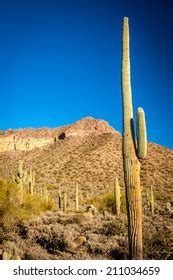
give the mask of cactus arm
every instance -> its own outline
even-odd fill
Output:
[[[138,108],[137,113],[137,118],[136,116],[137,124],[137,131],[138,153],[138,158],[142,159],[146,157],[147,153],[147,135],[146,128],[145,113],[143,109],[142,108]]]

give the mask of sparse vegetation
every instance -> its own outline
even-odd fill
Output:
[[[121,148],[121,136],[115,132],[105,134],[104,130],[97,133],[83,136],[65,138],[47,146],[28,151],[8,151],[0,154],[0,174],[1,178],[0,202],[4,204],[7,199],[4,191],[8,185],[13,203],[9,205],[9,210],[12,215],[3,216],[5,221],[3,239],[3,249],[12,257],[15,249],[15,254],[22,259],[128,259],[126,204],[123,179]],[[148,156],[141,164],[141,179],[143,203],[143,215],[144,259],[171,259],[173,241],[171,235],[173,231],[172,224],[173,219],[172,210],[172,179],[171,166],[173,155],[172,151],[161,146],[149,143],[148,148]],[[35,189],[36,200],[28,193],[24,201],[25,205],[18,203],[18,186],[9,181],[16,172],[18,160],[22,159],[25,170],[29,171],[31,165],[35,173]],[[119,179],[121,190],[121,201],[120,216],[115,215],[114,184],[115,174]],[[151,184],[153,188],[155,201],[155,211],[153,217],[147,202],[146,191],[150,191]],[[41,198],[44,194],[44,187],[51,198],[55,201],[45,207],[45,200]],[[78,212],[75,207],[76,183],[78,183],[79,198]],[[63,197],[64,192],[68,193],[66,214],[63,211]],[[82,235],[86,241],[80,245],[75,245]],[[97,211],[87,211],[87,205],[93,205]],[[59,210],[59,190],[62,196],[61,205]],[[33,130],[32,134],[37,133]],[[56,204],[57,208],[53,209]]]
[[[0,199],[1,211],[2,223],[4,230],[13,228],[13,227],[22,222],[26,220],[31,219],[34,215],[38,215],[47,210],[48,209],[53,209],[55,206],[52,200],[50,200],[49,205],[46,205],[44,201],[40,196],[41,195],[37,194],[32,195],[26,192],[23,195],[23,200],[21,204],[21,191],[20,187],[16,184],[9,181],[7,181],[0,179]]]

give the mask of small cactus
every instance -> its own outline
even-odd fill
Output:
[[[79,194],[78,183],[76,183],[75,188],[75,210],[78,211],[79,209]]]
[[[24,171],[23,168],[23,162],[24,161],[20,160],[18,162],[17,173],[15,177],[13,174],[12,179],[12,181],[18,185],[20,189],[20,197],[21,203],[23,203],[24,187],[25,186],[27,185],[27,177],[28,179],[27,171]]]
[[[120,214],[120,207],[121,203],[120,198],[120,187],[118,178],[117,176],[114,180],[114,193],[115,203],[115,207],[116,215],[119,216]]]
[[[32,167],[30,167],[30,170],[28,180],[28,186],[29,192],[32,196],[34,192],[35,180],[35,171],[32,171]]]
[[[66,212],[67,210],[67,194],[68,193],[64,192],[63,201],[63,211]]]
[[[151,185],[150,192],[150,207],[152,215],[154,215],[154,210],[155,206],[154,197],[153,188]]]
[[[61,191],[59,186],[58,195],[58,204],[59,210],[62,210],[62,196]]]
[[[46,208],[48,205],[48,199],[49,201],[47,188],[45,185],[43,195],[44,202],[45,200]]]
[[[12,179],[13,183],[15,183],[19,186],[20,190],[21,199],[21,203],[23,202],[23,198],[24,192],[29,192],[32,196],[34,192],[35,180],[35,171],[32,171],[32,168],[30,167],[29,173],[25,170],[23,168],[23,161],[21,160],[18,161],[17,173],[16,175],[12,175]]]

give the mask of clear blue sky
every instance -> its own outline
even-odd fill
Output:
[[[132,84],[134,111],[139,107],[144,107],[146,114],[148,133],[148,140],[169,147],[173,148],[173,82],[173,26],[171,1],[163,0],[118,1],[113,0],[22,0],[0,0],[0,95],[1,99],[0,120],[0,129],[27,127],[54,127],[72,123],[86,116],[91,116],[108,121],[115,129],[122,131],[121,77],[121,56],[122,20],[124,16],[128,16],[130,24]]]

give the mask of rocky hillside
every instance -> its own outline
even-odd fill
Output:
[[[14,203],[7,204],[11,212],[5,221],[12,226],[7,225],[4,232],[3,251],[12,259],[118,259],[128,259],[127,229],[122,162],[122,135],[116,131],[106,122],[102,120],[97,120],[89,117],[81,120],[71,125],[58,128],[24,129],[2,131],[0,137],[0,178],[12,179],[12,175],[16,174],[18,160],[22,159],[26,171],[31,167],[36,173],[36,184],[35,189],[37,198],[32,210],[38,208],[41,190],[46,187],[51,198],[58,204],[58,191],[67,192],[68,200],[66,213],[56,208],[34,216],[33,219],[23,220],[20,215],[24,215],[23,205],[19,205],[20,211]],[[144,259],[173,259],[173,151],[153,143],[148,143],[148,154],[146,159],[141,162],[141,178],[143,209],[143,227]],[[119,217],[109,210],[109,204],[104,212],[104,199],[106,195],[109,202],[109,194],[113,191],[114,177],[118,176],[121,187],[121,213]],[[147,200],[147,192],[153,187],[155,202],[155,213],[151,213]],[[75,182],[79,187],[79,211],[75,212]],[[98,208],[96,214],[86,212],[86,206],[89,202]],[[4,187],[2,179],[0,183],[2,192]],[[31,206],[25,209],[31,213]]]
[[[73,198],[74,192],[74,183],[78,181],[82,197],[96,196],[112,190],[114,177],[118,175],[122,188],[123,186],[122,157],[122,138],[120,133],[116,131],[106,122],[102,120],[97,120],[90,117],[80,120],[74,124],[58,128],[53,128],[8,130],[1,134],[0,139],[0,147],[6,142],[6,147],[12,147],[16,140],[16,148],[10,149],[0,153],[0,176],[4,178],[12,176],[16,172],[17,160],[22,159],[27,170],[31,165],[36,172],[36,185],[38,190],[42,187],[46,185],[55,199],[56,197],[56,190],[60,186],[69,193],[69,197]],[[155,194],[159,201],[173,199],[173,151],[164,147],[153,143],[148,143],[148,155],[146,159],[142,161],[141,178],[141,184],[144,190],[148,190],[153,185]],[[24,148],[24,143],[26,139],[30,139],[30,144],[29,148]]]

